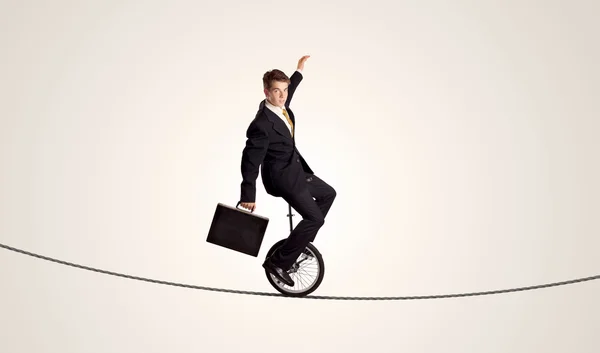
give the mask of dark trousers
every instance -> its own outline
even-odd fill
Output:
[[[313,241],[323,224],[336,196],[336,191],[329,185],[318,177],[307,173],[306,178],[307,187],[303,192],[296,194],[282,196],[287,203],[302,216],[302,219],[292,231],[289,236],[279,249],[270,257],[273,264],[287,271],[305,249],[307,244]]]

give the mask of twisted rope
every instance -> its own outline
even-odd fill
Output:
[[[559,282],[530,286],[507,289],[465,293],[447,294],[412,296],[397,296],[379,297],[367,296],[363,297],[351,296],[318,296],[310,295],[302,297],[290,297],[288,298],[305,299],[340,300],[411,300],[434,299],[465,297],[489,295],[532,290],[566,285],[595,280],[600,279],[600,275],[592,276]],[[282,294],[276,293],[239,290],[202,286],[180,283],[159,280],[129,275],[90,267],[72,263],[29,252],[2,244],[0,244],[2,248],[41,259],[57,263],[82,269],[106,274],[130,279],[144,281],[158,284],[202,290],[237,294],[261,296],[279,296],[288,297]]]

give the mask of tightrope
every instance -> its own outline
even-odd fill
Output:
[[[477,292],[433,295],[411,296],[395,296],[385,297],[381,296],[377,297],[337,296],[321,296],[309,295],[302,297],[292,297],[277,293],[239,290],[202,286],[180,283],[159,280],[129,275],[90,267],[72,263],[29,252],[2,244],[0,244],[2,248],[23,254],[53,262],[82,269],[125,278],[172,286],[202,290],[238,294],[260,296],[274,296],[298,299],[346,300],[412,300],[435,299],[478,296],[533,290],[566,285],[600,279],[600,275],[593,276],[565,281],[517,288]]]

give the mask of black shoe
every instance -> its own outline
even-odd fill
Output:
[[[272,274],[285,284],[289,286],[294,286],[294,282],[286,271],[274,265],[270,260],[271,259],[267,259],[262,265],[268,272]]]

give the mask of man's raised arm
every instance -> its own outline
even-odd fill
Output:
[[[291,104],[292,98],[295,91],[300,82],[302,81],[303,77],[304,64],[311,55],[306,55],[301,57],[298,62],[297,69],[290,77],[290,84],[288,87],[288,96],[285,105],[287,108]]]

